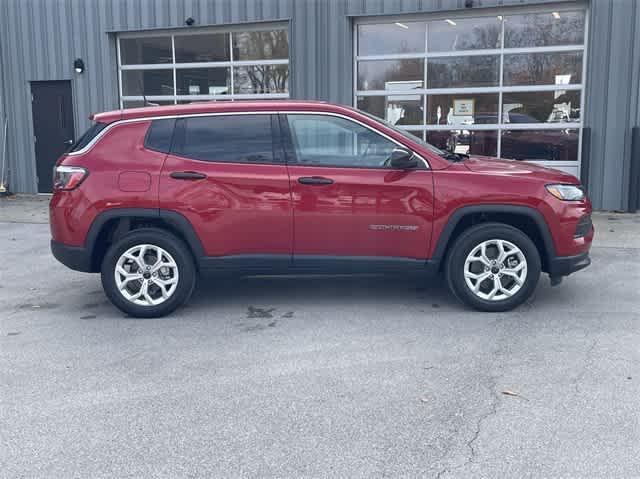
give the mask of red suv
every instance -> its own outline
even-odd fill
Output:
[[[528,163],[467,156],[443,151],[369,115],[347,107],[318,102],[270,101],[205,103],[124,110],[95,114],[93,127],[56,163],[50,213],[53,255],[68,267],[85,272],[101,272],[104,290],[114,305],[130,315],[149,317],[168,314],[190,297],[199,271],[233,272],[251,275],[301,273],[419,273],[426,277],[443,272],[452,292],[466,304],[483,311],[507,311],[528,299],[534,290],[542,270],[549,274],[552,283],[590,264],[588,253],[594,234],[590,216],[592,207],[576,177]]]

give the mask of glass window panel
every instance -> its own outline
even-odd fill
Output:
[[[288,65],[261,65],[259,66],[236,67],[234,70],[234,93],[242,94],[283,93],[288,93],[289,71]]]
[[[428,60],[427,83],[427,88],[445,88],[474,87],[497,86],[499,77],[499,56],[482,56],[451,57],[445,58],[434,58]]]
[[[220,162],[254,162],[261,163],[273,161],[273,154],[271,124],[270,115],[231,115],[220,117],[194,117],[185,119],[184,136],[179,153],[184,156],[200,160]]]
[[[486,17],[459,19],[452,19],[429,22],[427,27],[428,31],[428,51],[434,52],[439,51],[450,51],[480,49],[495,49],[501,47],[501,21],[495,16]]]
[[[577,161],[578,155],[579,134],[577,129],[555,129],[553,130],[503,130],[501,141],[501,156],[505,158],[522,160],[569,161]]]
[[[291,114],[287,116],[296,155],[297,162],[304,165],[318,165],[325,166],[382,168],[387,167],[386,162],[397,145],[377,133],[355,122],[341,118],[326,116],[302,115]]]
[[[174,99],[168,99],[166,100],[148,100],[146,104],[143,100],[129,100],[123,101],[123,109],[134,108],[145,107],[165,105],[174,105]]]
[[[427,98],[427,124],[457,125],[480,124],[498,124],[497,114],[498,110],[498,94],[460,94],[442,95],[429,95]]]
[[[505,31],[505,48],[565,45],[576,45],[584,43],[585,11],[572,11],[570,12],[550,12],[538,14],[511,15],[505,17],[504,23]]]
[[[358,55],[402,54],[407,53],[423,53],[425,50],[425,22],[397,22],[397,23],[366,25],[358,25]]]
[[[173,76],[173,70],[122,70],[122,96],[159,95],[174,95]]]
[[[218,101],[232,101],[230,97],[220,96],[221,97],[217,97],[208,99],[179,99],[177,100],[177,104],[192,104],[205,102]]]
[[[408,133],[416,137],[421,140],[423,140],[423,131],[417,130],[404,130]]]
[[[270,59],[288,59],[289,53],[288,32],[284,29],[279,30],[265,31],[254,31],[237,33],[233,33],[234,60],[241,60],[239,61]]]
[[[423,87],[424,71],[424,59],[405,59],[403,60],[365,61],[358,62],[358,90],[401,90],[405,91]]]
[[[399,95],[386,97],[382,96],[358,97],[357,108],[383,119],[394,125],[423,125],[423,96],[419,95]]]
[[[552,85],[575,84],[582,83],[582,52],[552,53],[534,53],[505,55],[503,68],[504,74],[503,84],[507,86],[516,85]]]
[[[226,33],[215,33],[217,34],[187,35],[175,35],[175,54],[177,63],[205,62],[230,61],[229,35]]]
[[[130,64],[153,64],[172,63],[173,59],[172,55],[171,36],[163,37],[121,38],[120,42],[121,64],[127,65]]]
[[[580,122],[580,90],[559,90],[549,92],[517,92],[503,93],[503,123],[557,123]]]
[[[177,95],[226,95],[231,93],[230,74],[230,68],[199,68],[195,69],[176,69]]]
[[[426,141],[431,144],[441,149],[458,153],[487,156],[497,156],[497,146],[498,130],[489,130],[485,131],[460,129],[458,130],[426,131]]]

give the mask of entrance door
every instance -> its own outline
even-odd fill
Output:
[[[32,103],[32,111],[36,160],[36,169],[38,186],[37,190],[41,193],[48,193],[52,191],[52,172],[55,162],[65,151],[74,140],[73,106],[70,81],[40,81],[31,83]]]

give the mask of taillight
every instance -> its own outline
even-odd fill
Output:
[[[54,188],[58,190],[64,190],[66,191],[75,189],[81,184],[88,175],[88,170],[81,167],[60,165],[62,166],[56,166],[54,170]]]

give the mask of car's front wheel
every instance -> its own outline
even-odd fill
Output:
[[[465,231],[457,238],[448,255],[446,266],[446,273],[449,286],[453,293],[464,303],[478,310],[495,312],[513,309],[529,298],[535,290],[541,271],[541,262],[539,253],[533,241],[520,230],[508,225],[496,223],[487,223],[475,226]]]
[[[165,231],[153,228],[148,228],[132,231],[116,242],[108,249],[102,262],[101,277],[104,290],[111,302],[126,314],[137,317],[157,317],[169,314],[186,301],[194,289],[196,278],[196,272],[193,259],[186,245],[180,239]]]

